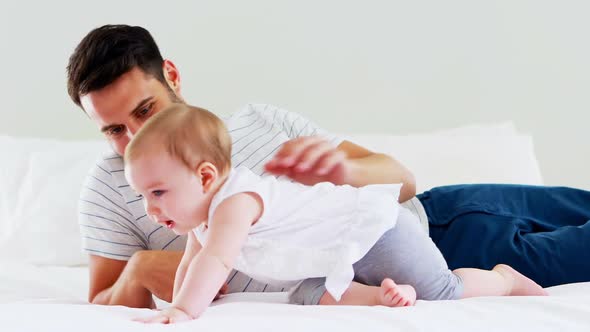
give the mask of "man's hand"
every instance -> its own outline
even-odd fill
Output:
[[[155,308],[152,298],[152,294],[168,302],[172,302],[172,294],[174,275],[182,256],[182,252],[172,251],[137,251],[128,262],[114,260],[94,255],[90,255],[89,267],[90,277],[89,302],[104,305],[122,305],[130,307],[147,308]]]
[[[298,182],[308,185],[313,185],[320,182],[330,182],[337,185],[347,184],[356,187],[360,187],[370,184],[403,183],[398,201],[403,202],[415,196],[416,185],[414,176],[406,167],[392,157],[381,153],[375,153],[351,142],[345,140],[336,149],[327,141],[319,137],[300,137],[284,143],[273,159],[265,165],[266,171],[276,176],[285,175]]]
[[[320,137],[314,136],[309,137],[300,137],[284,143],[273,159],[268,162],[265,166],[266,171],[276,176],[285,175],[298,182],[308,185],[312,185],[321,182],[331,182],[338,185],[346,183],[351,173],[351,166],[347,159],[346,153],[333,147],[329,142]]]
[[[148,317],[137,318],[133,321],[150,324],[172,324],[187,321],[195,319],[186,313],[186,312],[179,308],[174,307],[170,307],[163,310],[159,311],[157,315]]]

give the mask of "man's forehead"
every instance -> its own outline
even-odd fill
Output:
[[[90,115],[94,114],[103,117],[120,115],[122,113],[127,114],[133,110],[143,100],[152,95],[150,78],[139,70],[131,70],[121,76],[111,83],[100,89],[95,90],[81,96],[80,100],[83,109]]]
[[[120,98],[107,94],[101,93],[101,90],[91,92],[81,97],[81,104],[84,110],[92,119],[100,124],[109,124],[104,122],[110,122],[109,118],[115,117],[123,113],[128,113],[123,110],[128,106],[124,105],[129,101],[129,98]],[[117,100],[122,100],[126,103],[122,103]]]

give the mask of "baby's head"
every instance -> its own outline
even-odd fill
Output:
[[[176,104],[152,116],[136,134],[126,148],[125,155],[125,175],[132,188],[144,197],[147,212],[153,220],[172,229],[178,234],[184,234],[207,219],[209,205],[214,194],[227,175],[231,167],[231,139],[223,122],[216,116],[207,110],[182,104]]]

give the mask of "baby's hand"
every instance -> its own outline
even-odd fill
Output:
[[[181,309],[174,307],[170,307],[163,310],[159,311],[158,315],[149,317],[137,318],[133,320],[135,321],[150,324],[172,324],[187,321],[195,319],[189,315]]]

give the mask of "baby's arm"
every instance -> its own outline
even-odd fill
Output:
[[[177,269],[175,277],[173,292],[173,299],[175,299],[183,283],[189,264],[202,248],[199,242],[196,238],[194,233],[190,230],[188,237],[185,250],[180,263]]]
[[[207,242],[192,260],[189,265],[182,285],[173,300],[173,307],[181,310],[193,318],[198,317],[210,304],[219,290],[226,280],[238,255],[248,235],[251,225],[260,218],[263,210],[263,203],[258,195],[251,193],[241,193],[230,197],[223,201],[217,208],[209,226]]]

